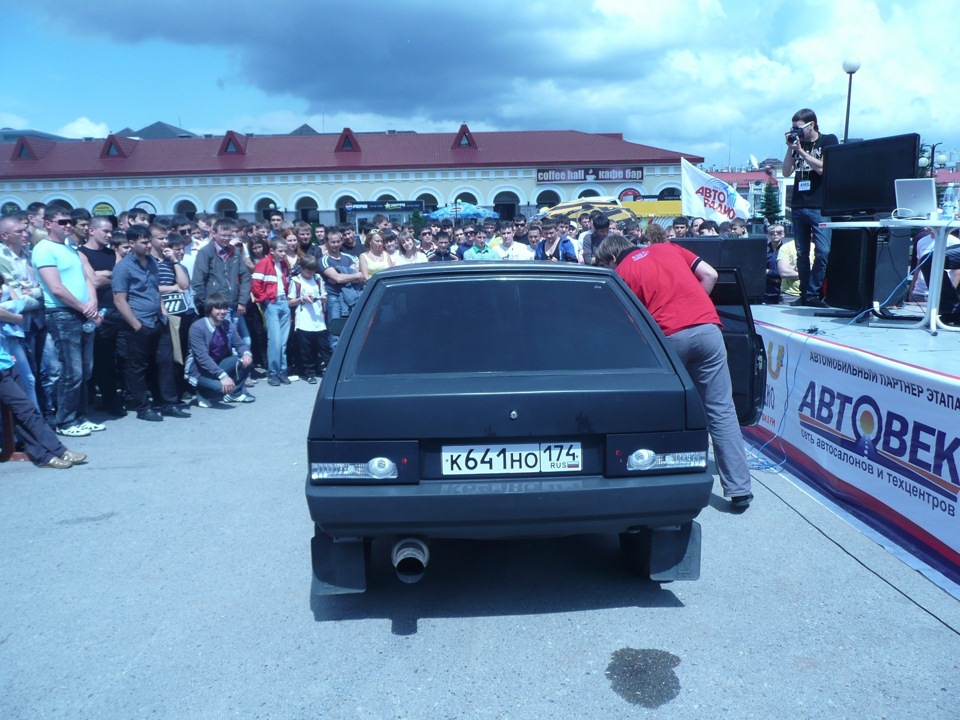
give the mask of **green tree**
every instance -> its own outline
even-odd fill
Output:
[[[414,210],[411,216],[410,222],[414,227],[417,234],[420,230],[426,223],[428,219],[418,210]]]
[[[778,185],[775,183],[767,183],[764,188],[764,192],[760,203],[759,214],[766,218],[768,222],[772,223],[782,220],[782,215]]]

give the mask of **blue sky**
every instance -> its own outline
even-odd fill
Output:
[[[0,0],[0,17],[5,28],[0,105],[0,126],[35,129],[70,136],[102,136],[125,127],[137,129],[160,119],[195,132],[288,132],[305,122],[325,132],[399,130],[454,132],[465,120],[473,130],[575,129],[590,132],[621,132],[628,140],[705,156],[707,166],[746,165],[751,157],[782,156],[784,132],[795,109],[811,107],[819,114],[821,130],[842,136],[847,86],[842,60],[856,57],[863,64],[854,77],[850,137],[874,137],[915,131],[960,159],[960,86],[946,36],[960,14],[960,0],[741,1],[559,0],[550,3],[495,0],[469,5],[430,0],[336,3],[329,0],[276,0],[268,6],[213,0],[165,0],[136,4],[123,0]]]

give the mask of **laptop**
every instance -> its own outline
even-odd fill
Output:
[[[939,219],[935,180],[934,178],[920,178],[916,179],[895,179],[895,191],[897,208],[894,213],[895,219],[926,219],[935,220]]]

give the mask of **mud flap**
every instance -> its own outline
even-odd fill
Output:
[[[650,530],[650,553],[649,576],[651,580],[659,582],[678,581],[694,581],[700,578],[701,547],[701,526],[695,520],[682,525],[658,528]]]
[[[334,539],[317,528],[311,543],[313,574],[312,595],[328,595],[366,592],[366,569],[364,543],[363,538]]]

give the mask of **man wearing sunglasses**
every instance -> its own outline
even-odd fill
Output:
[[[531,245],[528,236],[528,227],[527,218],[522,214],[516,214],[513,221],[514,229],[514,242],[524,245]]]
[[[464,237],[462,239],[456,253],[460,260],[464,259],[466,252],[473,248],[476,243],[477,235],[483,232],[478,230],[476,225],[468,222],[463,228]]]
[[[821,289],[825,277],[831,239],[831,230],[820,227],[821,215],[823,161],[822,156],[824,147],[840,144],[835,135],[820,133],[816,115],[813,110],[805,108],[794,113],[791,129],[785,133],[787,148],[782,170],[784,177],[795,176],[791,203],[794,235],[796,243],[801,296],[793,305],[824,308],[828,306],[821,297]],[[814,262],[810,262],[810,244],[814,245]]]
[[[40,276],[40,282],[43,290],[47,329],[53,341],[61,367],[56,393],[57,406],[55,423],[58,434],[70,437],[88,436],[91,432],[104,430],[105,426],[91,422],[86,417],[86,382],[91,378],[93,362],[93,328],[100,324],[93,274],[88,262],[76,249],[66,244],[67,237],[72,233],[74,224],[65,208],[49,205],[45,210],[44,223],[48,237],[37,244],[32,255],[33,262]],[[88,331],[83,328],[86,322],[93,322]]]
[[[436,250],[436,246],[434,242],[434,234],[429,226],[424,226],[419,232],[419,248],[429,260]]]

